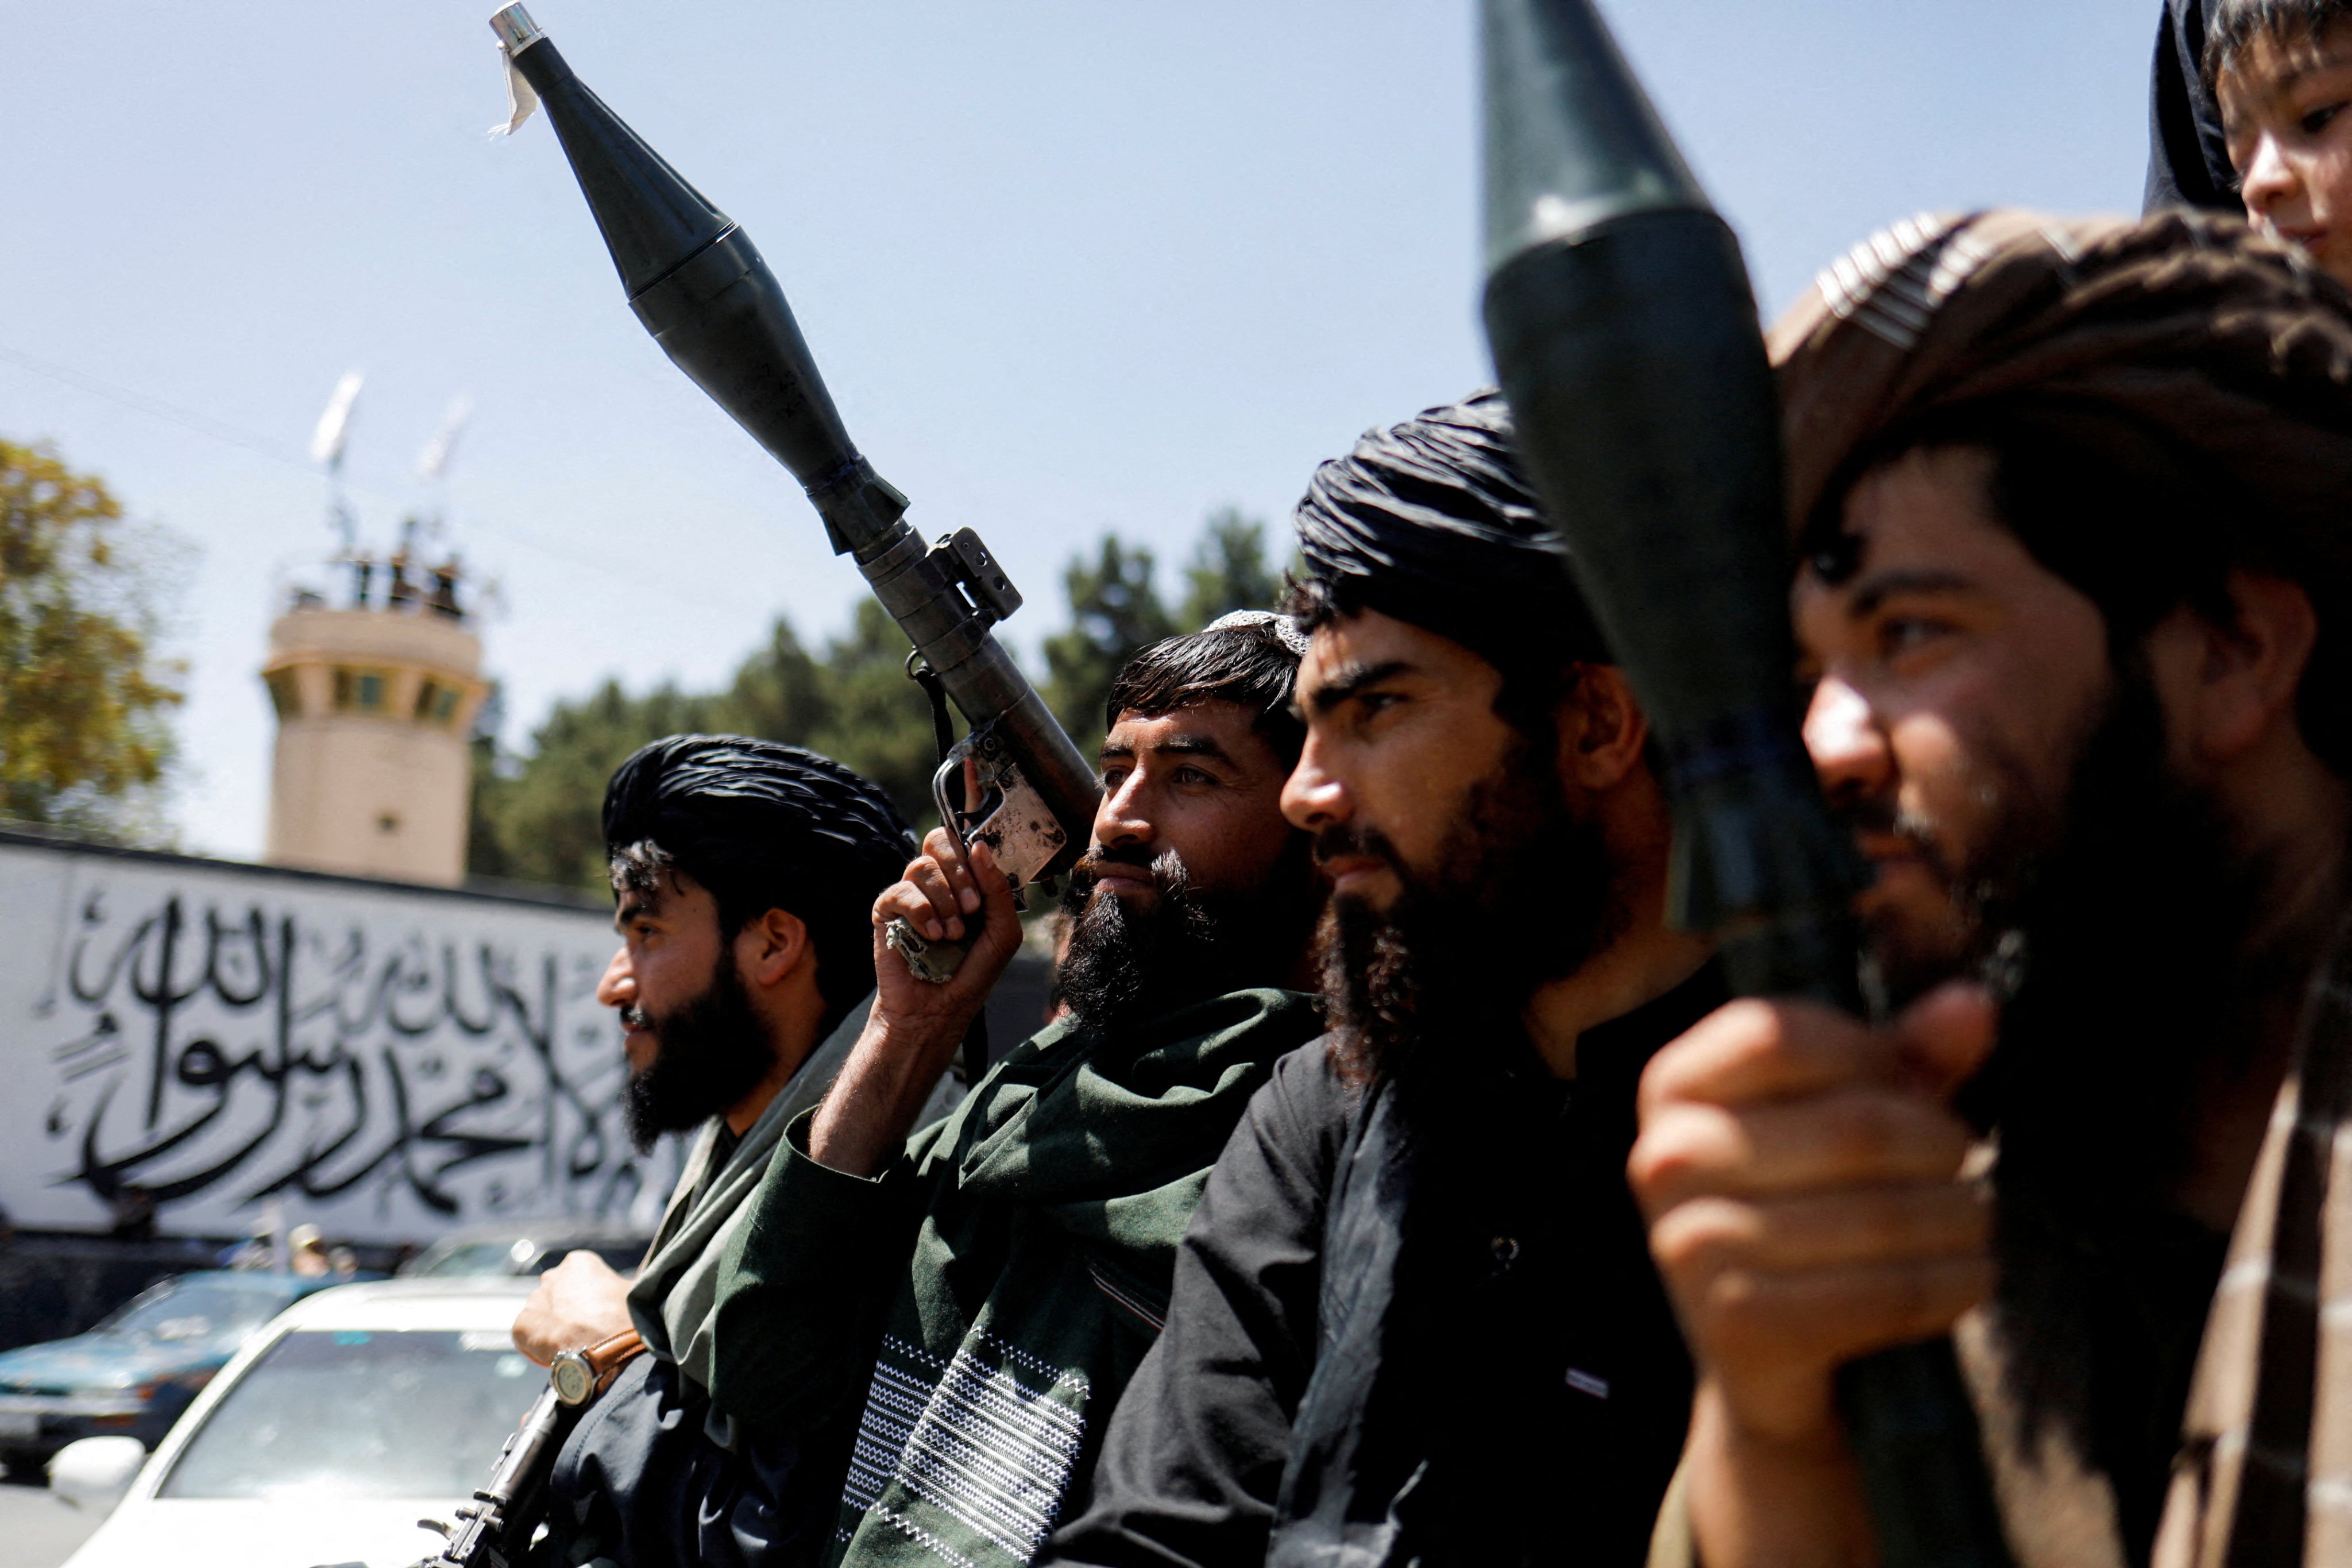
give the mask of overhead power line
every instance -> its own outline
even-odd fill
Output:
[[[314,474],[316,468],[293,449],[237,429],[221,422],[73,369],[43,360],[0,343],[0,359],[42,376],[263,457]]]
[[[320,470],[299,447],[266,437],[152,395],[0,343],[0,360],[30,373],[318,478]],[[624,565],[591,553],[549,542],[509,525],[467,517],[464,524],[503,537],[555,560],[625,583],[633,588],[654,588],[689,605],[726,604],[766,615],[773,610],[721,590],[666,581],[640,564]],[[365,483],[346,483],[349,491],[397,509],[412,502]]]

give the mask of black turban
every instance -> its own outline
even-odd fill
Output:
[[[740,736],[681,735],[646,744],[620,765],[608,785],[602,815],[607,851],[617,852],[648,840],[719,900],[722,925],[730,931],[770,908],[784,908],[808,925],[829,1015],[837,1017],[872,989],[870,910],[880,891],[898,879],[916,847],[906,824],[880,787],[829,758],[796,746]]]
[[[1340,612],[1376,611],[1454,640],[1500,668],[1613,660],[1569,573],[1563,542],[1545,520],[1514,449],[1509,411],[1500,394],[1489,389],[1388,428],[1368,431],[1346,458],[1324,462],[1293,515],[1307,574],[1324,584]]]

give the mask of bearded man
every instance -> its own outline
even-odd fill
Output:
[[[1290,708],[1300,636],[1276,616],[1261,612],[1149,647],[1126,665],[1110,690],[1093,840],[1065,896],[1069,931],[1058,983],[1064,1015],[1005,1056],[950,1117],[908,1139],[916,1111],[1022,938],[1006,884],[982,844],[965,859],[942,832],[874,906],[877,1000],[868,1026],[824,1104],[793,1124],[728,1259],[719,1310],[718,1405],[746,1428],[811,1453],[856,1436],[832,1470],[840,1501],[829,1561],[1011,1568],[1029,1562],[1070,1495],[1084,1493],[1106,1415],[1166,1319],[1171,1259],[1209,1166],[1275,1060],[1322,1028],[1316,1002],[1298,992],[1322,893],[1305,844],[1278,809],[1301,733]],[[880,935],[891,919],[907,919],[929,939],[969,942],[968,957],[946,984],[917,981]]]
[[[1957,1327],[2012,1548],[2022,1564],[2274,1564],[2352,1559],[2352,1383],[2343,1374],[2352,1206],[2330,1175],[2352,1115],[2352,963],[2342,942],[2352,710],[2345,653],[2352,577],[2352,296],[2294,251],[2226,218],[2171,212],[2135,225],[1996,213],[1898,225],[1829,271],[1776,332],[1801,559],[1793,605],[1812,697],[1805,742],[1878,875],[1861,904],[1876,985],[1896,1014],[1881,1030],[1821,1007],[1740,1002],[1666,1048],[1650,1068],[1632,1172],[1702,1372],[1681,1506],[1662,1521],[1660,1552],[1711,1564],[1864,1563],[1877,1557],[1831,1388],[1839,1363]]]
[[[653,742],[625,762],[608,784],[602,816],[623,943],[598,985],[598,1000],[618,1011],[630,1075],[623,1102],[630,1137],[644,1152],[665,1132],[694,1133],[683,1171],[642,1267],[625,1279],[592,1252],[575,1251],[544,1277],[514,1325],[516,1344],[541,1364],[575,1351],[614,1379],[569,1435],[551,1479],[550,1532],[533,1561],[566,1564],[607,1557],[640,1568],[691,1563],[763,1565],[803,1560],[824,1532],[824,1498],[797,1479],[792,1455],[746,1442],[711,1412],[712,1309],[720,1257],[793,1115],[813,1102],[850,1044],[843,1026],[873,990],[866,910],[902,861],[912,837],[884,793],[859,774],[803,749],[741,737],[687,735]],[[609,1372],[632,1331],[646,1352]]]
[[[1585,609],[1513,450],[1507,406],[1491,392],[1365,436],[1348,457],[1322,465],[1295,515],[1307,574],[1293,603],[1314,634],[1298,684],[1308,739],[1283,803],[1334,883],[1320,943],[1334,1032],[1284,1059],[1221,1157],[1179,1258],[1170,1323],[1115,1417],[1090,1507],[1055,1539],[1054,1562],[1114,1565],[1623,1562],[1639,1556],[1686,1426],[1690,1370],[1622,1177],[1637,1077],[1652,1052],[1723,999],[1702,944],[1664,926],[1668,808],[1647,762],[1647,724]]]

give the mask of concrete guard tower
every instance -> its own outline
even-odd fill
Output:
[[[350,563],[354,588],[349,608],[332,608],[318,592],[301,589],[271,628],[268,658],[262,672],[278,718],[266,858],[270,863],[440,885],[457,886],[464,879],[470,792],[470,726],[488,687],[480,678],[481,646],[457,600],[455,563],[431,570],[430,584],[412,581],[405,552],[386,563],[384,593],[372,594],[377,564],[363,557]]]

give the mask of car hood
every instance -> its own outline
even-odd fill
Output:
[[[126,1388],[161,1379],[219,1369],[235,1352],[243,1336],[163,1342],[100,1334],[87,1334],[0,1352],[0,1390]]]
[[[439,1545],[438,1538],[416,1525],[419,1518],[452,1519],[458,1500],[306,1499],[299,1496],[246,1500],[130,1499],[69,1558],[67,1568],[312,1568],[316,1565],[363,1563],[370,1568],[410,1568]]]

